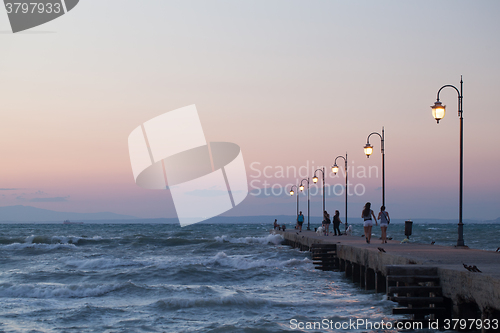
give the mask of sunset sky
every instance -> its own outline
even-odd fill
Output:
[[[300,182],[296,177],[277,174],[281,167],[331,167],[336,156],[348,153],[350,164],[356,171],[349,180],[366,188],[363,195],[350,197],[349,216],[358,217],[364,203],[370,200],[376,209],[381,205],[381,167],[380,138],[371,136],[374,153],[368,160],[362,151],[368,134],[386,128],[386,205],[393,218],[458,218],[459,126],[456,91],[448,88],[441,93],[441,100],[447,107],[446,117],[437,125],[430,112],[439,88],[447,83],[459,87],[461,74],[464,82],[464,218],[488,220],[499,217],[500,184],[498,147],[500,91],[500,1],[254,1],[82,0],[72,11],[53,21],[22,33],[12,34],[5,9],[0,11],[0,206],[25,205],[66,212],[111,212],[142,217],[177,217],[169,191],[141,189],[134,183],[127,144],[128,135],[139,125],[156,116],[187,105],[196,104],[207,141],[227,141],[241,146],[251,193],[244,202],[224,215],[291,215],[295,213],[296,198],[288,196],[288,188],[278,196],[252,195],[266,182],[277,187]],[[327,210],[339,209],[343,217],[344,196],[328,196]],[[321,215],[321,194],[311,197],[311,215]],[[377,165],[379,174],[366,179],[356,172]],[[343,175],[334,177],[328,172],[327,185],[344,184]],[[258,176],[266,166],[271,177]],[[301,195],[301,210],[306,207],[306,197]]]

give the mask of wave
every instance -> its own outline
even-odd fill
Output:
[[[65,261],[66,265],[82,270],[86,270],[107,269],[120,267],[133,266],[146,266],[151,263],[140,262],[142,261],[131,260],[115,258],[99,258],[97,259],[74,259]]]
[[[172,310],[184,308],[194,308],[196,307],[209,309],[214,306],[232,306],[237,305],[240,307],[244,306],[249,307],[257,307],[268,306],[286,308],[295,307],[299,308],[304,307],[319,307],[335,309],[336,308],[344,308],[350,304],[352,304],[352,300],[335,298],[330,300],[324,301],[302,299],[292,300],[287,300],[267,299],[247,296],[241,293],[235,293],[230,295],[214,296],[204,296],[196,298],[181,297],[174,297],[165,299],[161,299],[151,304],[152,307],[158,307],[163,310],[167,309]],[[386,300],[382,300],[380,303],[387,302]]]
[[[245,296],[240,294],[231,295],[207,298],[208,297],[198,298],[173,298],[163,299],[151,304],[151,306],[163,309],[170,309],[191,308],[196,307],[209,308],[212,306],[231,306],[236,305],[243,306],[260,307],[263,305],[270,305],[274,302],[268,300]]]
[[[97,241],[101,241],[104,239],[100,236],[95,236],[91,238],[90,237],[68,236],[50,236],[32,235],[25,238],[25,243],[46,244],[77,244],[82,242]]]
[[[194,245],[208,242],[211,241],[207,239],[193,238],[192,239],[179,237],[169,237],[163,238],[165,237],[152,236],[136,235],[131,241],[136,244],[141,244],[139,245],[145,244],[149,245],[170,246]]]
[[[208,264],[217,264],[221,266],[231,267],[237,269],[244,270],[263,267],[270,267],[274,268],[285,267],[297,267],[303,265],[309,265],[313,262],[309,258],[297,259],[289,259],[284,261],[280,260],[272,259],[250,259],[246,257],[239,256],[231,257],[227,256],[227,254],[223,252],[219,252],[215,257],[209,260]]]
[[[0,249],[9,250],[19,250],[30,249],[45,250],[68,249],[76,249],[76,245],[74,244],[54,244],[26,243],[13,243],[11,244],[6,245],[2,245],[1,244]]]
[[[220,236],[216,236],[215,239],[218,242],[224,243],[225,242],[240,244],[265,244],[265,245],[269,244],[280,245],[284,240],[283,236],[276,234],[271,234],[261,237],[248,237],[234,238],[226,235]]]
[[[74,298],[97,297],[124,288],[131,283],[124,284],[124,283],[119,284],[99,285],[93,284],[75,285],[53,284],[38,283],[32,284],[22,284],[14,285],[6,283],[0,285],[0,297],[13,298]]]

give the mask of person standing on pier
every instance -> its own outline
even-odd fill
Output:
[[[335,236],[337,236],[337,232],[338,232],[338,236],[341,236],[342,234],[339,228],[340,224],[342,223],[340,219],[339,214],[340,214],[338,210],[336,210],[333,219],[333,227]]]
[[[380,220],[382,243],[387,243],[387,231],[388,225],[390,221],[389,213],[385,211],[385,206],[381,206],[380,211],[378,215],[378,219]]]
[[[371,210],[371,203],[367,202],[364,207],[363,211],[362,212],[362,216],[361,216],[364,220],[364,230],[366,242],[369,244],[371,239],[372,229],[373,224],[372,215],[375,222],[377,226],[377,220],[374,214],[373,210]]]
[[[330,215],[326,212],[328,211],[324,211],[323,221],[322,225],[325,232],[324,233],[325,236],[328,236],[329,234],[329,226],[331,222],[330,219]]]
[[[298,216],[297,219],[298,228],[300,231],[300,232],[302,231],[302,227],[304,220],[304,214],[303,216],[302,211],[300,211]]]

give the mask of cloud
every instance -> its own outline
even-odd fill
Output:
[[[4,191],[19,190],[23,190],[20,188],[0,188],[0,191]]]
[[[44,192],[40,190],[32,194],[37,195],[46,195],[48,194]]]
[[[65,197],[58,197],[40,198],[33,198],[28,201],[30,202],[64,202],[68,201],[69,196]]]

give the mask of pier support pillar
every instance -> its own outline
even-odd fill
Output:
[[[479,308],[477,304],[473,302],[468,302],[462,301],[464,302],[459,302],[453,306],[454,310],[453,308],[455,314],[457,314],[459,319],[479,319],[482,317],[482,313]]]
[[[386,279],[382,272],[378,271],[379,272],[375,272],[375,289],[377,293],[385,293],[387,292],[386,287]]]
[[[366,268],[365,277],[365,290],[371,290],[375,289],[376,281],[376,274],[374,270],[370,268]]]
[[[356,263],[352,263],[352,280],[355,284],[356,283],[360,282],[360,265]]]
[[[344,259],[340,259],[340,261],[339,268],[340,272],[345,272],[346,268],[346,261]]]
[[[359,277],[360,287],[361,289],[365,289],[366,275],[366,267],[364,265],[360,265],[360,273]]]
[[[346,260],[345,263],[345,269],[346,277],[348,278],[352,278],[353,270],[352,264],[351,262]]]
[[[483,310],[481,316],[482,322],[484,323],[486,319],[492,320],[500,318],[500,311],[495,309],[489,308],[487,308]],[[487,333],[497,331],[492,328],[491,328],[488,330],[485,329],[483,325],[481,332],[482,333]]]

